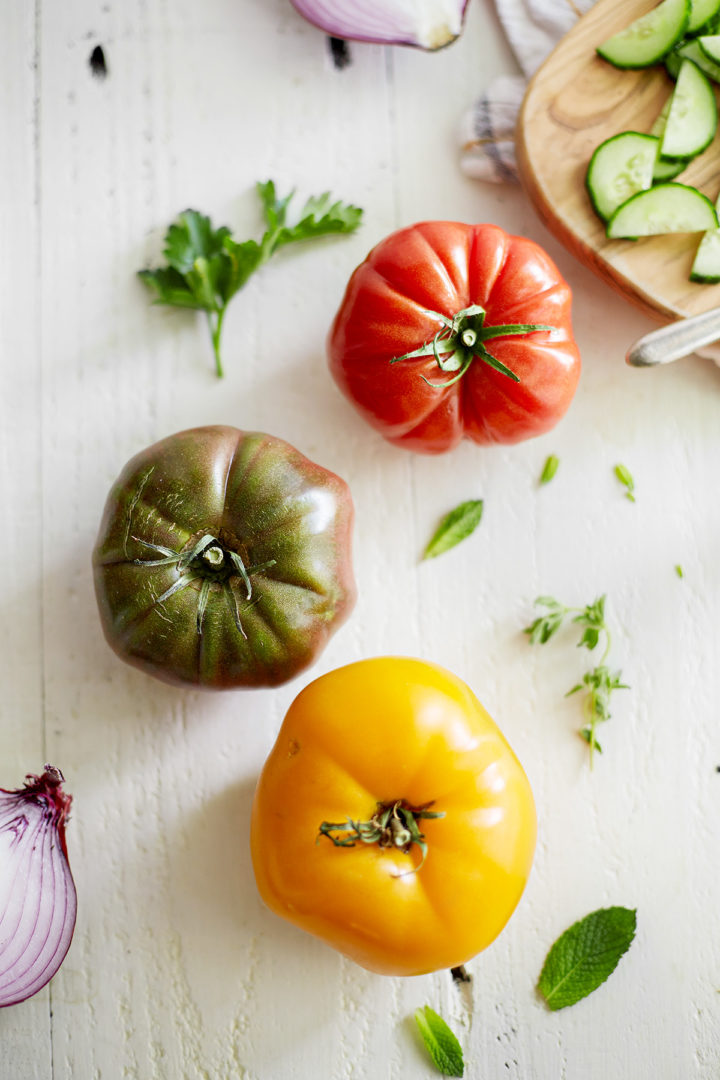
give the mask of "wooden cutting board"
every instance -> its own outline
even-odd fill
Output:
[[[605,139],[626,129],[648,133],[674,86],[661,64],[642,71],[620,71],[595,55],[596,46],[657,5],[655,0],[599,0],[561,41],[530,82],[519,117],[517,136],[518,161],[523,185],[545,224],[573,254],[643,310],[664,320],[692,315],[720,306],[720,286],[689,282],[689,274],[700,235],[676,234],[629,241],[607,240],[604,226],[593,211],[584,184],[587,166],[594,149]],[[698,187],[715,203],[720,187],[720,133],[709,147],[676,180]]]

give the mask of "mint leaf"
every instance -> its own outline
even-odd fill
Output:
[[[449,550],[468,537],[477,527],[482,517],[483,505],[483,500],[470,500],[461,504],[444,516],[422,555],[424,559],[433,558]]]
[[[617,906],[595,911],[574,924],[560,936],[548,952],[537,987],[551,1010],[558,1010],[574,1004],[597,989],[615,969],[620,959],[628,949],[634,938],[636,929],[636,910]]]
[[[168,266],[139,272],[139,277],[154,294],[154,303],[205,311],[210,328],[218,377],[223,375],[220,347],[222,327],[228,302],[277,249],[293,241],[309,239],[333,233],[351,233],[358,227],[362,218],[362,209],[332,199],[328,192],[307,200],[297,226],[287,227],[287,211],[294,192],[279,200],[273,181],[257,184],[267,228],[260,242],[251,239],[241,243],[234,240],[228,227],[214,228],[209,217],[192,209],[184,210],[166,232],[163,250]]]
[[[454,1077],[464,1077],[464,1064],[462,1050],[457,1039],[445,1021],[429,1006],[425,1006],[416,1010],[414,1015],[424,1043],[435,1066],[442,1075]]]
[[[542,485],[549,483],[553,479],[557,472],[559,465],[559,461],[558,457],[554,455],[550,455],[546,460],[538,482]]]

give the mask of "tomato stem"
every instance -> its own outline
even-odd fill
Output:
[[[202,634],[205,615],[213,586],[224,593],[238,631],[243,637],[247,637],[240,618],[240,601],[235,588],[241,579],[245,592],[246,607],[251,603],[253,588],[250,575],[275,566],[275,559],[246,567],[240,554],[224,547],[217,538],[207,532],[190,549],[180,552],[133,537],[139,543],[153,551],[161,557],[153,559],[135,559],[133,564],[150,567],[176,565],[178,573],[176,580],[154,601],[158,606],[194,582],[200,582],[196,623],[198,636]]]
[[[466,372],[475,359],[479,359],[495,370],[516,382],[520,382],[518,375],[510,368],[491,354],[483,343],[493,338],[522,335],[542,331],[552,331],[558,328],[543,324],[503,324],[489,327],[484,324],[486,312],[480,305],[472,305],[456,313],[452,319],[438,312],[428,311],[424,312],[440,322],[441,327],[432,339],[416,349],[391,360],[391,364],[404,360],[433,356],[441,370],[457,372],[446,382],[433,382],[420,374],[426,383],[436,389],[445,389],[457,383]]]
[[[422,859],[415,872],[424,864],[428,849],[425,837],[418,824],[419,820],[445,817],[444,813],[430,811],[433,801],[415,807],[403,799],[387,802],[378,802],[374,814],[366,821],[355,820],[348,817],[345,822],[337,823],[324,821],[319,825],[317,841],[324,835],[337,847],[354,847],[358,841],[367,844],[377,844],[381,849],[393,848],[408,853],[414,844],[422,851]]]

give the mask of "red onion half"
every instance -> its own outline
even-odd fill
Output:
[[[430,50],[438,49],[452,42],[461,32],[468,0],[292,0],[293,5],[304,17],[333,37],[375,43],[411,45]]]
[[[41,776],[27,775],[24,788],[14,791],[0,790],[0,1008],[15,1004],[32,996],[46,985],[62,964],[71,942],[76,920],[76,892],[67,857],[65,825],[72,798],[62,791],[63,776],[57,768],[47,765]]]

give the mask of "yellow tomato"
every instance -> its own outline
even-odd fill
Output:
[[[517,905],[530,872],[536,836],[535,806],[526,774],[500,731],[464,682],[442,668],[418,660],[388,657],[350,664],[313,681],[293,702],[260,777],[253,804],[251,843],[256,880],[262,898],[274,912],[322,939],[369,970],[385,974],[414,975],[462,964],[494,941]]]

